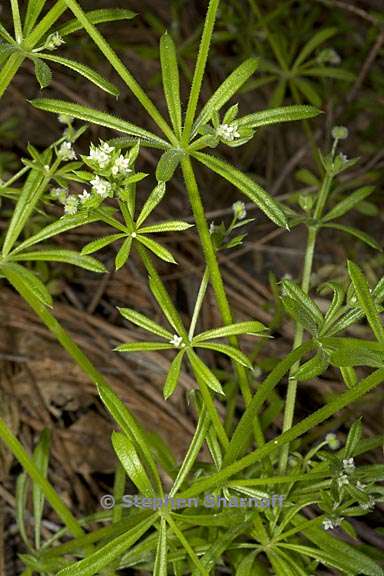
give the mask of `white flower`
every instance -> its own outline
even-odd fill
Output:
[[[209,229],[209,233],[212,234],[215,232],[216,226],[214,222],[212,221],[210,224]]]
[[[119,157],[115,160],[111,171],[114,176],[116,176],[120,173],[122,174],[132,172],[132,171],[129,167],[129,160],[124,157],[123,155],[119,155]]]
[[[75,195],[70,195],[66,198],[64,206],[64,213],[68,215],[73,215],[77,213],[78,209],[78,199]]]
[[[170,341],[170,344],[174,345],[176,348],[180,348],[184,346],[182,337],[175,334]]]
[[[89,182],[92,186],[94,191],[99,195],[104,198],[107,197],[111,189],[111,184],[106,180],[101,178],[97,175],[94,179]]]
[[[51,189],[50,193],[51,197],[60,202],[64,204],[67,196],[68,190],[62,187],[57,187],[52,189]]]
[[[246,210],[244,202],[240,201],[236,201],[232,206],[232,208],[234,215],[237,219],[241,220],[245,218],[247,213]]]
[[[79,195],[79,199],[81,203],[83,203],[91,197],[91,194],[85,189],[83,189],[83,192]]]
[[[69,124],[71,123],[73,119],[74,118],[69,115],[65,114],[60,114],[57,118],[60,123],[65,124]]]
[[[356,486],[359,490],[364,491],[366,487],[364,484],[359,481],[357,481]]]
[[[343,463],[343,467],[346,473],[350,474],[351,473],[355,470],[354,458],[347,458],[349,459],[344,459],[342,463]]]
[[[322,524],[323,524],[324,531],[325,530],[329,530],[334,528],[335,526],[332,520],[330,519],[325,519]]]
[[[338,477],[337,482],[340,489],[341,487],[349,484],[349,479],[347,475],[345,474],[343,474]]]
[[[100,143],[99,147],[101,151],[107,154],[111,154],[115,149],[114,147],[109,145],[108,143],[101,140],[100,139]]]
[[[234,141],[235,139],[240,137],[240,135],[237,129],[237,124],[220,124],[216,130],[216,136],[222,139],[223,140],[230,141]]]
[[[360,507],[364,510],[370,510],[374,508],[375,506],[375,499],[371,496],[369,496],[369,498],[368,502],[360,504]]]
[[[54,50],[66,42],[64,40],[58,32],[53,32],[55,33],[50,34],[47,39],[44,45],[45,49],[50,50]]]
[[[72,143],[68,141],[64,141],[61,145],[58,151],[58,156],[63,160],[71,160],[76,159],[76,154],[74,150],[73,151]]]
[[[106,142],[102,142],[100,146],[96,147],[92,143],[90,149],[90,153],[88,157],[91,160],[96,162],[101,169],[103,169],[109,164],[110,160],[110,155],[114,148],[109,146]]]

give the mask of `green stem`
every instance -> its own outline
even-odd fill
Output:
[[[24,60],[24,55],[20,52],[14,52],[8,59],[3,67],[2,67],[0,75],[0,99],[8,87],[13,78],[17,72]]]
[[[316,222],[314,226],[309,226],[308,231],[306,248],[301,287],[306,294],[309,292],[316,242],[319,229]],[[297,390],[297,381],[294,376],[298,369],[300,361],[292,366],[289,374],[283,425],[283,433],[291,428],[293,422]],[[334,174],[326,173],[322,186],[320,190],[316,206],[313,214],[315,221],[320,219],[329,194]],[[285,472],[287,467],[289,451],[288,443],[283,449],[280,456],[279,469],[281,473]],[[303,340],[303,328],[301,324],[296,324],[293,348],[294,349],[302,345]]]
[[[221,0],[210,0],[206,16],[197,59],[186,113],[185,118],[185,123],[183,133],[183,140],[184,144],[188,143],[192,128],[192,125],[194,120],[204,74],[209,50],[218,7]]]
[[[197,228],[199,235],[209,274],[210,281],[214,290],[217,302],[224,324],[228,325],[233,323],[232,314],[226,294],[215,251],[211,238],[206,218],[199,191],[190,159],[184,156],[181,163],[184,179]],[[247,374],[245,368],[236,362],[232,362],[238,379],[241,392],[244,398],[246,406],[250,403],[252,396],[249,385]],[[253,425],[256,442],[260,445],[264,443],[264,438],[259,421],[255,418]],[[228,339],[233,347],[239,348],[237,338],[233,336]]]
[[[13,21],[16,41],[19,45],[21,44],[23,39],[22,28],[18,0],[11,0],[11,5]]]
[[[124,65],[117,55],[97,29],[89,20],[79,5],[75,0],[65,0],[66,4],[70,9],[88,33],[98,47],[143,107],[162,131],[166,135],[170,142],[177,146],[179,145],[178,140],[170,127],[164,119],[154,104]]]

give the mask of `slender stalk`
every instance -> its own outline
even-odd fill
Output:
[[[307,295],[309,291],[316,243],[319,228],[316,226],[309,226],[308,231],[301,287]],[[301,362],[297,362],[291,369],[289,374],[283,425],[283,433],[291,428],[293,422],[297,390],[297,381],[294,376]],[[318,198],[313,215],[315,220],[320,219],[330,191],[333,178],[332,173],[326,173]],[[283,447],[280,457],[279,468],[281,473],[285,472],[288,462],[289,446],[288,444]],[[300,324],[296,324],[293,348],[294,349],[302,345],[303,339],[303,328]]]
[[[185,123],[183,133],[183,140],[184,144],[188,143],[191,132],[193,121],[195,117],[196,109],[199,97],[207,60],[209,50],[218,7],[221,0],[210,0],[207,12],[202,35],[200,45],[199,52],[195,68],[185,119]]]
[[[170,127],[162,116],[157,108],[122,62],[117,55],[97,29],[89,20],[79,5],[75,0],[64,0],[67,5],[85,29],[106,58],[123,80],[143,107],[162,131],[166,135],[170,142],[177,146],[179,144],[178,140]]]
[[[16,41],[19,44],[21,44],[23,39],[22,28],[18,0],[11,0],[11,5],[13,21]]]
[[[203,251],[209,272],[209,278],[214,290],[217,302],[224,324],[228,325],[233,323],[232,315],[220,271],[214,247],[212,242],[199,191],[190,159],[184,156],[181,163],[184,179],[197,228],[202,246]],[[241,392],[247,407],[250,402],[252,397],[246,372],[244,367],[233,361],[234,368],[238,379]],[[253,425],[256,442],[260,445],[264,443],[264,437],[258,419],[255,418]],[[232,335],[229,339],[231,345],[238,348],[238,339]]]

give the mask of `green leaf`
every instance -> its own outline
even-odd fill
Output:
[[[22,540],[27,548],[32,548],[32,544],[30,543],[26,532],[25,521],[25,516],[27,509],[28,487],[29,480],[27,475],[24,471],[23,473],[19,474],[16,481],[15,510],[15,515],[17,527]]]
[[[84,269],[99,273],[106,272],[106,268],[101,262],[90,256],[82,255],[72,250],[56,249],[52,249],[48,250],[44,250],[29,252],[24,252],[9,256],[14,261],[37,261],[60,262],[68,263]]]
[[[81,120],[106,127],[114,130],[128,134],[149,142],[154,141],[160,146],[165,149],[169,148],[169,144],[154,134],[126,121],[119,118],[113,115],[80,105],[59,100],[49,99],[36,99],[31,102],[35,108],[59,115],[61,114],[68,115]]]
[[[224,344],[220,343],[203,342],[196,344],[196,347],[213,350],[219,352],[228,356],[233,359],[240,364],[249,368],[253,368],[251,363],[245,354],[244,354],[239,350],[229,345]]]
[[[214,391],[224,396],[224,392],[219,381],[209,368],[206,366],[192,349],[187,349],[187,355],[189,360],[196,378],[201,378],[204,383],[210,388]]]
[[[171,326],[175,329],[178,334],[183,335],[185,331],[184,325],[167,292],[159,279],[154,277],[155,276],[150,276],[149,281],[150,288],[155,298],[168,321]]]
[[[174,173],[178,166],[184,154],[184,150],[173,148],[164,152],[161,157],[157,165],[156,170],[156,178],[158,182],[165,182],[169,181],[173,177]]]
[[[337,367],[360,366],[367,366],[380,368],[384,366],[384,346],[382,343],[350,338],[331,338],[322,338],[322,343],[330,349],[331,357],[331,363]]]
[[[32,169],[29,174],[25,182],[13,213],[11,221],[8,227],[3,246],[3,256],[7,256],[12,248],[34,209],[44,191],[48,181],[38,169]]]
[[[244,556],[237,568],[235,576],[257,576],[258,573],[253,572],[253,568],[257,552],[253,551]]]
[[[62,65],[74,71],[84,77],[97,86],[106,92],[117,97],[120,92],[114,85],[105,79],[98,73],[89,67],[73,60],[51,54],[39,53],[39,59],[51,61]]]
[[[238,92],[243,85],[253,74],[256,70],[259,62],[258,58],[249,58],[237,67],[223,82],[209,99],[203,108],[194,125],[192,135],[195,136],[202,125],[208,123],[214,112],[218,112],[231,97]]]
[[[377,250],[382,251],[380,244],[373,238],[369,235],[362,231],[356,228],[349,226],[334,223],[330,224],[324,224],[323,227],[335,229],[346,233],[356,237],[360,240],[373,248]]]
[[[7,278],[12,285],[16,286],[20,284],[25,287],[28,291],[32,292],[37,299],[43,304],[47,306],[52,306],[52,298],[44,284],[42,282],[34,273],[20,265],[13,262],[7,262],[1,269],[2,274]]]
[[[118,270],[122,268],[128,260],[132,244],[132,237],[130,236],[124,240],[120,248],[119,249],[115,259],[115,269]]]
[[[290,280],[283,280],[282,283],[283,303],[290,313],[308,329],[313,333],[313,330],[318,331],[323,323],[323,316],[318,306],[300,287]]]
[[[120,352],[128,352],[149,351],[156,351],[170,349],[174,349],[174,344],[169,344],[162,342],[130,342],[132,343],[121,344],[113,350]]]
[[[349,71],[341,68],[336,68],[328,66],[323,66],[319,67],[304,68],[301,72],[302,75],[313,77],[321,77],[330,78],[343,81],[352,82],[356,78],[355,74]]]
[[[143,227],[138,230],[142,234],[154,233],[173,232],[184,231],[194,226],[193,225],[182,221],[165,221],[167,222],[162,222],[152,225]]]
[[[155,560],[153,574],[155,576],[168,576],[167,561],[167,524],[165,518],[161,516],[160,522],[160,526],[158,538],[158,543],[157,547]]]
[[[93,253],[100,250],[105,247],[114,242],[122,238],[126,238],[126,234],[122,233],[114,234],[105,236],[97,239],[85,245],[81,251],[81,254],[86,255]]]
[[[348,261],[348,271],[354,287],[358,301],[365,314],[375,336],[380,343],[384,344],[384,327],[380,316],[376,308],[376,305],[373,299],[368,283],[359,267],[351,261]]]
[[[322,103],[322,100],[313,84],[309,80],[305,80],[302,78],[295,78],[295,85],[310,103],[315,107],[320,107]]]
[[[170,35],[167,32],[161,36],[160,43],[160,57],[162,76],[163,89],[172,125],[177,135],[181,137],[182,123],[179,75],[176,50],[174,43]]]
[[[168,340],[172,339],[172,334],[167,330],[142,314],[132,309],[128,308],[122,308],[118,307],[119,313],[126,319],[136,325],[146,330],[164,338]]]
[[[164,398],[167,399],[173,394],[177,386],[179,378],[182,362],[184,356],[185,350],[180,350],[176,356],[173,360],[170,366],[164,386],[163,390]]]
[[[358,204],[368,196],[374,191],[374,186],[367,186],[360,188],[351,194],[350,194],[340,202],[323,217],[323,221],[326,222],[340,217],[347,213]]]
[[[39,58],[33,58],[34,64],[35,74],[41,89],[45,88],[51,83],[52,79],[52,73],[48,65]]]
[[[89,21],[93,24],[98,24],[106,22],[110,22],[130,19],[134,18],[137,14],[128,9],[111,8],[113,9],[100,9],[87,12],[85,13]],[[82,23],[77,19],[72,19],[64,24],[58,31],[61,36],[64,36],[75,32],[82,29]]]
[[[47,476],[48,464],[49,460],[50,440],[50,434],[48,429],[44,429],[40,435],[38,443],[33,454],[33,460],[37,468],[45,478]],[[40,548],[41,521],[44,507],[44,494],[41,487],[38,483],[33,482],[32,487],[32,496],[34,516],[35,545],[37,549]]]
[[[162,200],[166,191],[166,186],[164,182],[159,182],[152,191],[145,203],[137,219],[136,225],[138,229],[148,217],[151,213]]]
[[[158,516],[154,514],[126,532],[115,538],[89,555],[85,558],[59,571],[57,576],[92,576],[106,567],[110,565],[127,550],[132,547],[134,543],[144,535],[154,523]]]
[[[27,36],[32,30],[44,7],[46,3],[46,0],[28,0],[27,10],[25,14],[23,30],[24,36]]]
[[[157,256],[161,259],[165,261],[170,263],[177,264],[170,251],[155,241],[146,236],[137,234],[137,240]]]
[[[147,497],[152,497],[155,493],[154,489],[149,479],[132,441],[123,433],[114,431],[112,434],[112,444],[115,451],[129,478],[138,489],[139,493]]]
[[[248,115],[238,119],[237,123],[239,127],[255,128],[272,124],[306,119],[314,117],[320,114],[320,110],[314,107],[306,105],[294,105],[265,110]]]
[[[213,156],[198,152],[194,152],[193,156],[199,160],[203,164],[220,175],[232,184],[251,200],[274,222],[279,226],[288,228],[287,220],[283,211],[279,204],[259,185],[233,166]]]
[[[297,372],[294,373],[295,379],[299,381],[308,381],[313,379],[322,374],[327,368],[330,362],[329,357],[320,350],[315,356],[308,361],[301,365]]]
[[[306,60],[309,55],[321,45],[337,33],[337,28],[322,28],[312,36],[308,42],[304,46],[298,55],[294,63],[294,69],[296,69]]]
[[[158,471],[150,449],[145,438],[145,435],[133,416],[126,406],[106,384],[100,382],[97,385],[98,391],[102,401],[120,428],[125,434],[134,444],[136,449],[142,456],[152,475],[155,480],[158,491],[161,492],[161,483]]]
[[[218,328],[212,329],[201,333],[194,337],[193,342],[195,344],[208,340],[212,339],[244,334],[260,335],[264,335],[265,331],[269,329],[260,322],[256,321],[246,321],[248,322],[243,322],[232,324]]]
[[[355,453],[359,445],[363,435],[363,428],[362,424],[361,419],[359,419],[353,423],[348,434],[344,450],[344,458],[348,458],[352,457]]]
[[[90,216],[78,214],[74,216],[66,216],[48,225],[16,247],[13,251],[12,254],[18,253],[33,245],[72,229],[87,224],[97,221],[98,217],[94,215]]]

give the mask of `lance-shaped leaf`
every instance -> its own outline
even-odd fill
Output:
[[[112,84],[95,71],[89,67],[73,60],[51,54],[39,53],[39,58],[45,60],[51,61],[62,65],[74,71],[85,78],[106,92],[117,97],[119,94],[119,90]]]
[[[269,329],[260,322],[256,321],[248,321],[229,325],[218,328],[212,329],[201,333],[194,337],[193,342],[195,344],[208,340],[244,334],[261,335],[266,335],[262,333]]]
[[[113,350],[120,352],[126,352],[157,351],[161,350],[174,349],[174,345],[172,344],[161,342],[130,342],[132,343],[121,344]]]
[[[343,367],[366,366],[380,368],[384,366],[384,344],[378,342],[349,338],[340,338],[328,337],[322,339],[322,343],[330,350],[330,360],[332,364],[338,367]]]
[[[81,254],[87,255],[98,251],[116,241],[127,236],[123,233],[118,234],[114,234],[105,236],[92,241],[83,247]]]
[[[182,121],[180,96],[179,77],[176,49],[173,41],[170,35],[167,32],[161,36],[160,43],[160,61],[161,65],[163,89],[172,125],[177,135],[181,136]]]
[[[322,374],[328,368],[330,361],[329,356],[322,351],[320,349],[315,356],[300,366],[298,370],[294,375],[295,379],[299,381],[308,381],[313,379]]]
[[[115,451],[128,476],[137,488],[140,494],[148,497],[153,496],[155,492],[146,472],[145,468],[142,463],[132,441],[123,433],[114,431],[112,434],[112,444]]]
[[[136,239],[147,248],[157,256],[161,259],[167,262],[175,264],[177,263],[173,257],[170,251],[161,245],[157,242],[146,236],[138,234]]]
[[[323,316],[318,306],[300,287],[290,280],[282,280],[283,298],[283,303],[290,313],[294,312],[296,320],[300,318],[303,323],[306,319],[310,319],[310,325],[306,321],[307,327],[309,330],[309,326],[315,326],[317,331],[323,323]]]
[[[300,66],[315,49],[337,33],[337,28],[323,28],[314,34],[301,50],[296,59],[294,63],[294,69]]]
[[[240,364],[249,368],[253,368],[251,363],[245,354],[244,354],[239,350],[229,345],[213,342],[202,342],[198,344],[197,343],[196,347],[213,350],[219,352],[228,356],[233,359]]]
[[[317,67],[306,68],[301,71],[302,75],[313,77],[322,77],[351,82],[356,78],[356,75],[348,70],[340,68],[336,68],[328,66],[323,66]]]
[[[323,221],[326,222],[340,217],[347,213],[367,197],[374,191],[374,186],[366,186],[361,188],[360,188],[342,200],[323,217]]]
[[[28,0],[27,10],[25,14],[23,30],[24,36],[26,36],[30,33],[34,26],[38,18],[46,3],[46,0]]]
[[[333,292],[333,296],[332,301],[325,315],[324,322],[321,333],[326,334],[328,327],[332,325],[337,319],[340,315],[341,311],[341,307],[343,303],[345,295],[345,292],[342,286],[336,282],[327,282],[321,286],[320,293],[323,293],[329,287]]]
[[[182,221],[165,221],[167,222],[162,222],[152,225],[141,227],[139,231],[144,234],[151,233],[176,232],[179,231],[183,231],[193,227],[193,225]]]
[[[152,191],[145,203],[137,219],[136,224],[138,229],[148,217],[151,213],[161,201],[166,191],[166,186],[164,182],[160,182]]]
[[[194,125],[192,134],[195,135],[198,131],[199,127],[208,122],[211,118],[214,112],[218,112],[223,106],[243,85],[252,75],[257,68],[259,60],[255,58],[249,58],[237,67],[223,82],[209,99],[203,108]]]
[[[354,263],[348,260],[348,271],[353,284],[358,301],[365,314],[375,336],[380,343],[384,344],[384,329],[382,321],[378,312],[368,284],[360,268]]]
[[[358,229],[350,226],[334,223],[331,224],[324,224],[323,227],[334,229],[341,231],[358,238],[360,240],[375,249],[381,251],[382,249],[381,247],[375,239],[366,233]]]
[[[52,249],[50,250],[45,250],[29,252],[24,252],[11,256],[13,261],[38,261],[59,262],[68,263],[93,272],[100,272],[98,273],[106,272],[106,269],[104,265],[93,257],[79,254],[76,251],[60,249]]]
[[[167,561],[167,525],[165,517],[161,517],[160,522],[160,527],[158,537],[158,542],[157,546],[156,555],[153,574],[155,576],[168,576]]]
[[[160,182],[166,182],[170,180],[173,176],[175,171],[184,155],[184,151],[176,148],[172,148],[172,149],[165,151],[162,155],[157,165],[156,170],[156,179]]]
[[[187,349],[187,355],[193,371],[197,379],[201,378],[206,385],[214,391],[224,396],[224,392],[218,379],[197,355],[192,349]]]
[[[51,83],[52,79],[52,73],[48,65],[39,58],[34,58],[34,67],[36,79],[37,79],[41,89],[45,88]]]
[[[295,78],[295,86],[314,107],[321,107],[322,100],[320,96],[316,90],[316,85],[313,84],[308,80],[301,78]]]
[[[118,308],[120,314],[126,319],[136,325],[148,331],[164,338],[168,341],[172,339],[173,334],[158,324],[148,318],[142,314],[132,309],[128,308]]]
[[[320,109],[307,105],[292,105],[294,106],[289,106],[260,111],[237,119],[237,126],[242,127],[255,128],[268,125],[284,122],[294,121],[306,119],[314,117],[321,113]]]
[[[111,9],[100,9],[86,12],[86,15],[89,21],[93,24],[125,20],[134,18],[137,14],[130,10],[117,8],[113,8]],[[58,29],[59,35],[64,36],[76,32],[82,29],[82,25],[78,19],[71,19]]]
[[[134,545],[148,530],[154,523],[159,516],[152,514],[150,517],[144,520],[126,532],[111,540],[83,559],[59,571],[57,576],[92,576],[101,571],[106,567],[110,565],[126,551]]]
[[[35,108],[60,115],[61,114],[68,115],[81,120],[99,125],[121,132],[128,134],[149,142],[153,141],[158,145],[165,149],[169,148],[169,144],[154,134],[135,125],[110,114],[89,108],[81,105],[54,99],[36,99],[31,102]]]
[[[363,428],[362,424],[361,419],[359,419],[353,423],[348,434],[344,451],[344,457],[347,458],[353,457],[357,450],[359,446],[362,439],[363,433]]]
[[[132,238],[133,237],[129,236],[124,241],[119,249],[115,259],[115,269],[118,270],[124,266],[129,257],[130,252],[132,244]]]
[[[8,262],[1,267],[1,272],[17,290],[19,285],[30,292],[32,292],[37,299],[43,304],[47,306],[52,306],[52,298],[47,289],[40,279],[31,271],[16,263],[12,262]]]
[[[173,360],[170,366],[166,379],[163,390],[164,398],[166,399],[170,397],[176,389],[180,374],[183,357],[184,357],[185,349],[184,350],[180,350],[176,356]]]
[[[41,434],[37,445],[33,454],[33,460],[36,466],[43,476],[46,477],[48,468],[50,444],[50,434],[48,429],[44,429]],[[44,494],[39,484],[33,481],[32,490],[32,494],[34,523],[35,541],[36,548],[40,548],[40,541],[41,523],[44,505]]]
[[[264,189],[251,179],[233,166],[213,156],[198,152],[194,152],[193,156],[197,158],[200,162],[224,178],[232,184],[251,200],[274,222],[279,226],[288,228],[287,220],[282,208]]]

